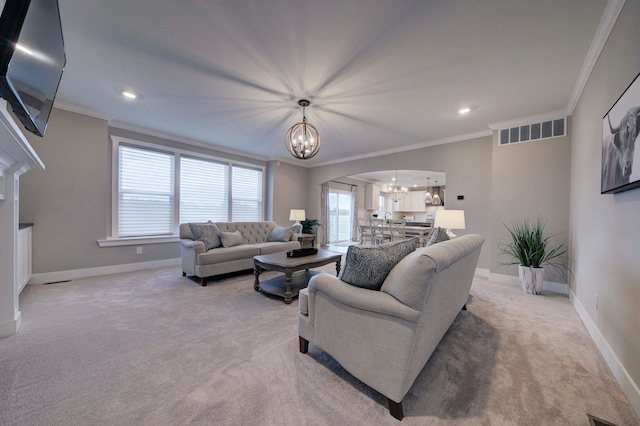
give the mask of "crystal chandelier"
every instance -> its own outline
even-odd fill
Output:
[[[428,181],[427,190],[425,194],[424,199],[425,204],[433,204],[433,197],[430,191],[430,177],[427,178]]]
[[[300,99],[297,104],[303,108],[303,121],[295,124],[287,131],[285,138],[285,144],[291,155],[298,159],[310,159],[318,153],[321,145],[320,136],[315,126],[306,122],[305,108],[310,105],[310,101],[306,99]]]
[[[396,171],[396,177],[394,178],[392,183],[387,186],[383,187],[381,191],[385,197],[393,201],[394,202],[398,202],[406,196],[408,192],[408,188],[398,185],[397,170]]]

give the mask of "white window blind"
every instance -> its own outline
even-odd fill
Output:
[[[137,148],[120,144],[119,149],[118,200],[118,237],[125,237],[161,235],[169,235],[173,233],[174,173],[174,155],[169,153]]]
[[[259,221],[263,220],[263,200],[262,196],[263,192],[263,174],[262,170],[233,165],[232,170],[232,221],[242,222],[245,221]]]
[[[215,221],[226,222],[228,217],[228,186],[229,166],[226,164],[187,157],[181,157],[180,168],[180,223]]]

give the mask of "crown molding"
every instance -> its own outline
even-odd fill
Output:
[[[572,115],[577,103],[580,98],[597,60],[602,51],[609,36],[625,3],[625,0],[609,0],[602,17],[599,25],[588,52],[571,95],[567,108],[567,114]]]
[[[87,116],[94,118],[101,119],[107,121],[109,121],[113,118],[109,116],[91,109],[59,101],[55,101],[54,108],[63,110]]]

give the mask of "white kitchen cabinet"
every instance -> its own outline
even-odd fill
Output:
[[[379,206],[380,186],[373,184],[365,184],[365,210],[379,210]]]
[[[424,191],[409,191],[405,197],[396,203],[394,201],[393,210],[395,212],[425,212],[424,195]]]

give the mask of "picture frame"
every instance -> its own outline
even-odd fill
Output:
[[[601,194],[617,193],[640,187],[640,149],[635,150],[636,142],[640,133],[640,82],[639,73],[603,117],[602,138]]]

